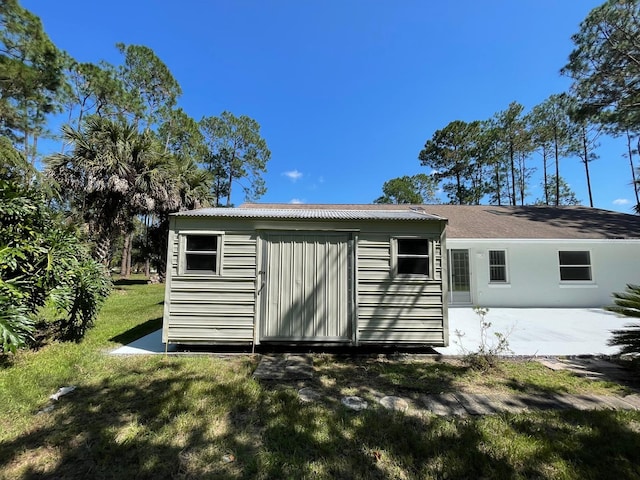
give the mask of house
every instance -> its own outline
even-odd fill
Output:
[[[547,206],[486,206],[424,205],[425,212],[448,218],[447,239],[449,270],[449,305],[477,305],[489,307],[549,307],[600,308],[613,304],[612,293],[624,291],[628,283],[640,283],[640,216],[580,206],[551,207]]]
[[[172,214],[170,224],[163,332],[163,342],[188,344],[297,343],[344,345],[387,344],[448,346],[448,328],[446,310],[446,270],[445,219],[419,209],[366,206],[333,206],[305,207],[282,205],[248,205],[242,208],[212,208]]]

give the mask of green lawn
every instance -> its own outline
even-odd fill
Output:
[[[328,394],[320,403],[302,404],[295,393],[300,384],[259,383],[250,376],[258,360],[248,355],[228,357],[109,357],[104,352],[160,326],[163,286],[131,284],[119,287],[108,300],[95,327],[81,344],[52,344],[37,352],[23,352],[0,363],[0,478],[484,478],[528,478],[567,479],[640,478],[640,412],[582,411],[557,411],[461,418],[443,418],[427,415],[402,415],[376,407],[364,412],[347,411],[338,401],[339,395],[365,387],[407,396],[453,390],[518,392],[621,393],[625,390],[616,384],[589,381],[526,362],[507,362],[499,371],[481,375],[466,369],[463,365],[420,361],[396,361],[375,357],[339,357],[316,355],[314,383]],[[49,403],[48,397],[61,386],[76,385],[77,390],[59,400],[53,412],[36,414]]]

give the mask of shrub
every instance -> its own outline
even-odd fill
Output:
[[[45,304],[51,304],[56,314],[56,328],[61,338],[76,340],[81,339],[95,317],[102,302],[110,291],[110,281],[107,273],[101,265],[92,260],[86,247],[73,227],[65,224],[47,204],[47,198],[33,181],[26,182],[15,159],[0,167],[0,350],[7,352],[24,346],[34,337],[37,314]]]

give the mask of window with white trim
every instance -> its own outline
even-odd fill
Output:
[[[213,275],[219,274],[219,260],[220,236],[213,234],[184,234],[183,273]]]
[[[429,276],[430,271],[429,264],[429,240],[422,238],[397,238],[396,269],[396,273],[400,275],[418,275]]]
[[[491,283],[507,283],[507,269],[506,250],[489,250],[489,274]]]
[[[560,281],[592,281],[592,275],[590,257],[590,251],[559,251],[559,259]]]

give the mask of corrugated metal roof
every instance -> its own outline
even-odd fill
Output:
[[[442,220],[437,216],[428,214],[422,210],[400,209],[396,210],[380,209],[355,209],[325,208],[319,209],[309,208],[305,209],[299,208],[267,208],[209,208],[180,212],[172,215],[184,217],[211,217],[234,218],[279,219],[341,220],[386,220],[417,221]]]

